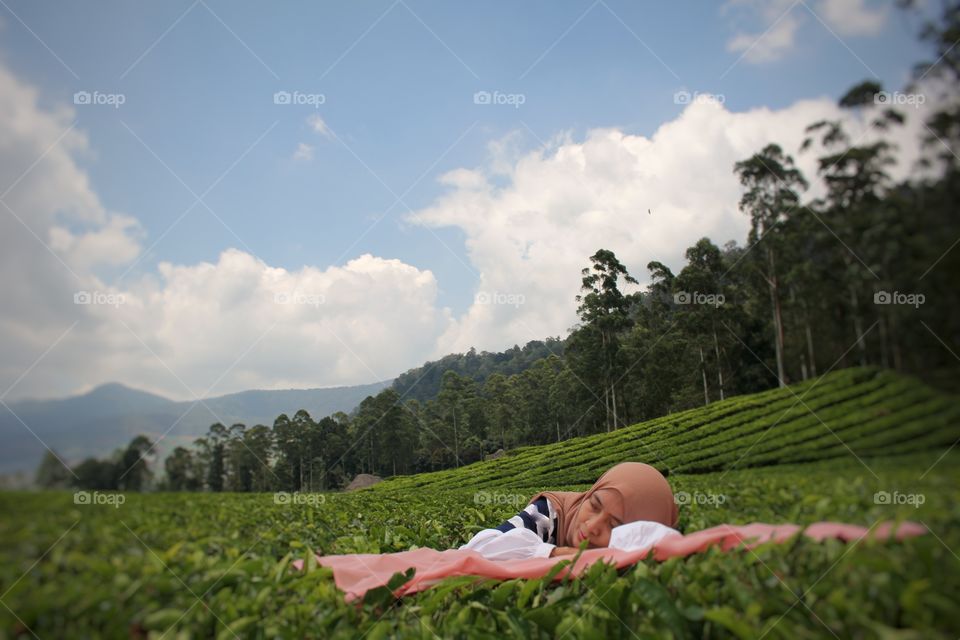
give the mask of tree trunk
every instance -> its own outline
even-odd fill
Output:
[[[815,353],[814,348],[811,328],[808,320],[805,317],[805,330],[808,354],[810,375],[815,378],[817,374],[816,372]]]
[[[610,417],[611,413],[609,395],[609,370],[607,348],[607,336],[605,331],[601,331],[601,335],[602,345],[601,349],[602,357],[602,377],[604,392],[605,418],[606,431],[609,433],[611,431],[610,424]]]
[[[809,312],[807,303],[805,299],[801,297],[801,302],[803,309],[804,330],[807,348],[807,359],[809,363],[809,377],[816,377],[816,370],[815,353],[811,329],[809,319]]]
[[[781,306],[779,296],[778,284],[776,275],[774,254],[772,249],[768,247],[767,253],[768,257],[768,282],[770,290],[774,324],[775,336],[775,344],[779,387],[785,387],[787,383],[785,370],[784,357],[784,333],[782,319]]]
[[[867,362],[866,348],[859,310],[859,302],[856,290],[853,281],[854,274],[852,260],[848,253],[844,252],[843,257],[846,269],[844,274],[848,281],[848,290],[850,301],[857,347],[858,347],[860,366],[866,366]]]
[[[454,446],[455,460],[456,468],[459,468],[459,452],[456,421],[455,405],[452,409],[453,418],[454,434],[455,448]]]
[[[858,348],[861,366],[867,366],[867,357],[861,319],[858,309],[859,309],[858,298],[854,287],[852,284],[848,286],[852,308],[854,322],[854,326]]]
[[[709,399],[708,390],[706,369],[703,352],[702,346],[698,346],[699,350],[701,367],[703,385],[704,391],[705,405],[709,405]]]
[[[611,392],[613,412],[613,426],[614,430],[618,428],[617,403],[617,399],[615,389],[615,384],[611,384]]]
[[[720,352],[717,333],[715,326],[715,322],[713,322],[713,333],[716,357],[717,359],[717,368],[719,391],[719,398],[721,401],[725,399],[724,385]]]
[[[887,339],[887,330],[886,326],[885,313],[881,310],[878,316],[878,320],[880,340],[880,348],[881,366],[884,368],[889,368],[889,363]]]
[[[609,390],[605,384],[604,385],[603,391],[604,397],[604,410],[605,424],[606,430],[609,434],[610,429],[609,420],[609,402],[608,398],[609,394]]]
[[[893,359],[893,365],[895,370],[902,371],[903,367],[902,353],[900,348],[900,344],[898,338],[899,334],[897,328],[896,317],[895,315],[891,317],[891,324]]]

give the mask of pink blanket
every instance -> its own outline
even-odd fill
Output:
[[[453,549],[441,551],[429,548],[422,548],[409,551],[381,554],[316,555],[317,564],[332,568],[335,584],[344,592],[347,603],[363,597],[369,589],[386,585],[395,572],[403,573],[411,567],[416,568],[413,577],[393,592],[398,597],[423,590],[448,577],[466,575],[502,579],[543,577],[560,561],[574,559],[570,556],[504,561],[489,561],[476,551]],[[571,572],[574,577],[580,576],[592,563],[602,560],[612,562],[618,569],[641,561],[652,548],[654,558],[658,561],[699,552],[718,542],[724,552],[736,548],[741,544],[748,549],[769,541],[781,544],[802,529],[796,524],[779,524],[752,523],[747,525],[721,525],[685,535],[667,536],[651,548],[628,551],[610,548],[589,549],[582,553],[575,566],[564,566],[552,579],[559,580]],[[866,536],[877,539],[886,539],[893,537],[897,540],[925,533],[927,529],[921,524],[905,520],[894,532],[895,523],[885,520],[869,530],[865,527],[835,522],[820,522],[807,526],[803,534],[817,541],[830,537],[852,542]],[[302,570],[304,559],[297,559],[292,564],[298,570]]]

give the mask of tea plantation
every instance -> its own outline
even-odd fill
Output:
[[[272,494],[135,494],[96,496],[76,504],[73,492],[0,492],[0,638],[372,638],[550,638],[960,638],[960,446],[960,400],[878,368],[847,369],[785,389],[736,398],[599,435],[513,451],[506,457],[453,470],[391,479],[357,492],[280,496]],[[395,600],[386,588],[370,592],[362,603],[345,604],[329,570],[309,561],[314,554],[395,552],[421,546],[444,549],[461,545],[479,529],[501,523],[541,489],[585,490],[606,468],[625,460],[643,460],[665,471],[681,506],[680,530],[690,532],[723,523],[841,521],[869,527],[882,520],[911,520],[925,524],[932,533],[902,541],[814,542],[799,535],[787,543],[725,553],[715,550],[661,563],[649,559],[619,571],[598,562],[582,579],[562,581],[450,579],[426,591]],[[307,572],[293,570],[291,560],[307,557]]]

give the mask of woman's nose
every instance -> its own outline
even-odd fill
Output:
[[[596,535],[599,533],[598,526],[600,521],[599,516],[597,516],[587,521],[586,531],[592,535]]]

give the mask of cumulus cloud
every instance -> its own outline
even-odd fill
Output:
[[[290,271],[272,266],[243,251],[227,248],[212,262],[185,265],[161,262],[155,272],[117,286],[97,269],[129,264],[140,255],[144,232],[135,216],[107,210],[77,160],[94,154],[86,135],[77,127],[71,105],[46,111],[38,106],[36,90],[0,66],[0,185],[0,260],[4,276],[0,283],[0,393],[7,402],[22,397],[49,397],[81,392],[108,381],[119,381],[181,400],[254,388],[298,388],[363,383],[385,379],[421,363],[449,322],[449,311],[437,305],[437,281],[432,273],[396,260],[365,254],[340,265],[320,269],[309,265]]]
[[[0,65],[0,186],[0,267],[4,276],[0,282],[0,336],[0,394],[11,393],[10,398],[27,388],[42,392],[52,379],[28,368],[78,320],[78,308],[72,301],[76,291],[98,287],[95,266],[115,264],[138,253],[139,224],[129,216],[109,212],[90,186],[85,172],[77,165],[76,158],[91,154],[87,136],[77,128],[73,108],[39,109],[37,90],[19,81],[6,67]],[[66,351],[50,352],[45,362],[64,383],[70,358]],[[83,361],[77,361],[75,373],[82,377]]]
[[[816,151],[798,155],[806,126],[820,119],[844,119],[854,143],[868,142],[872,135],[862,118],[841,112],[831,99],[802,100],[783,110],[758,109],[731,113],[717,100],[694,100],[675,120],[665,123],[649,138],[612,128],[592,129],[580,142],[561,136],[540,148],[522,154],[512,166],[504,186],[497,186],[493,178],[502,171],[502,155],[491,158],[491,168],[459,168],[438,178],[448,189],[434,203],[408,216],[413,223],[433,227],[454,227],[464,231],[469,259],[480,273],[474,305],[443,334],[435,354],[468,349],[499,349],[534,338],[565,334],[577,320],[575,310],[582,269],[589,265],[589,256],[601,248],[612,249],[644,286],[648,261],[659,260],[679,270],[685,249],[705,235],[720,245],[732,239],[744,243],[750,222],[737,208],[741,192],[732,166],[774,141],[794,156],[805,175],[814,183],[806,198],[822,195],[822,185],[816,181]],[[895,172],[898,178],[909,173],[917,156],[916,137],[920,124],[915,110],[905,131],[896,133],[902,162]]]
[[[35,91],[0,67],[0,179],[6,190],[0,197],[0,259],[5,277],[0,282],[0,394],[13,387],[7,398],[63,396],[116,380],[181,400],[254,388],[310,387],[364,383],[393,376],[430,358],[471,348],[497,349],[566,332],[576,322],[575,305],[581,270],[599,247],[613,249],[643,285],[650,259],[679,268],[684,250],[703,235],[718,243],[746,238],[748,220],[736,209],[740,191],[731,166],[773,140],[795,155],[806,125],[823,118],[845,117],[828,98],[800,101],[785,109],[732,112],[716,101],[694,101],[648,138],[613,128],[591,129],[581,140],[561,131],[539,148],[523,148],[521,135],[511,134],[490,143],[488,166],[456,168],[438,177],[443,193],[408,217],[416,225],[462,229],[467,256],[479,274],[474,302],[459,318],[438,304],[439,282],[431,271],[393,259],[364,254],[340,266],[282,269],[235,248],[223,248],[214,260],[190,264],[160,263],[155,271],[119,286],[98,270],[135,261],[144,235],[132,212],[112,212],[102,203],[76,159],[91,152],[87,137],[75,126],[73,108],[40,109]],[[916,111],[906,131],[897,134],[904,162],[897,170],[903,175],[915,157]],[[808,177],[815,175],[815,153],[796,157]],[[864,124],[854,117],[849,128],[855,141],[863,141]]]
[[[295,271],[274,267],[243,251],[231,248],[222,252],[216,262],[191,265],[159,264],[158,277],[144,280],[122,292],[123,305],[96,307],[102,319],[99,342],[111,344],[110,352],[125,354],[108,366],[113,375],[127,373],[165,388],[173,387],[178,396],[216,394],[248,388],[284,388],[366,383],[391,377],[406,367],[415,366],[448,322],[448,311],[436,308],[437,283],[433,274],[398,261],[364,254],[342,265],[323,269],[307,266]]]

